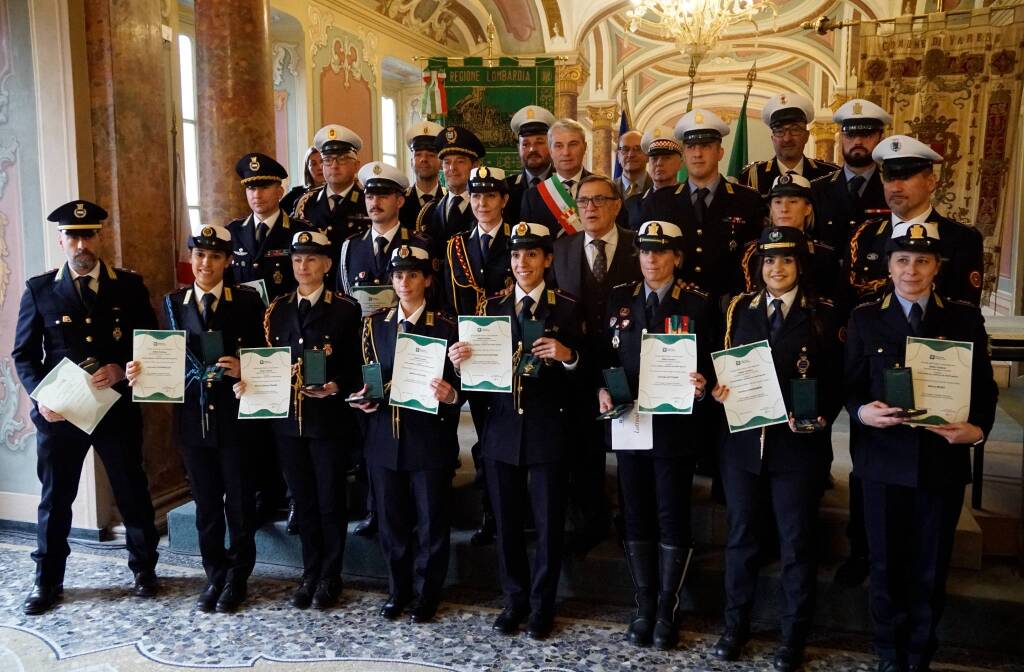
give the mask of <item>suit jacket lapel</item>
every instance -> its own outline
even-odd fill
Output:
[[[76,289],[69,266],[65,263],[61,273],[61,278],[57,283],[56,292],[64,301],[67,305],[68,312],[75,311],[84,311],[84,305]]]
[[[253,259],[258,253],[258,247],[256,243],[256,224],[254,215],[251,212],[248,217],[244,220],[242,227],[244,234],[240,236],[239,242]]]
[[[483,268],[483,262],[480,237],[478,235],[478,229],[474,228],[468,235],[463,238],[468,249],[466,250],[470,260],[471,265],[471,269],[475,275],[477,270]],[[495,241],[492,236],[492,247]]]

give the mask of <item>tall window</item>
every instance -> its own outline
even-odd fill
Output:
[[[382,162],[397,167],[398,163],[397,114],[395,99],[391,97],[383,96],[381,103],[382,133]]]
[[[189,35],[179,34],[178,39],[180,69],[183,157],[183,166],[185,190],[185,198],[190,223],[194,227],[200,224],[197,133],[196,122],[196,93],[194,75],[194,57],[193,40]]]

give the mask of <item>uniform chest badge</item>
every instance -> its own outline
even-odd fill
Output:
[[[122,337],[122,331],[119,326],[115,326],[112,332],[112,336],[115,341],[120,341]]]
[[[273,282],[276,284],[282,284],[283,280],[283,275],[280,270],[275,270],[273,277]]]
[[[869,252],[866,256],[867,260],[871,261],[875,261],[879,259],[879,257],[878,253],[874,252]]]
[[[360,271],[357,276],[357,280],[364,280],[367,276],[367,272],[365,271]]]
[[[622,306],[624,307],[620,307],[618,313],[620,317],[625,318],[630,315],[630,308],[626,306]]]
[[[728,246],[730,251],[734,252],[737,249],[738,245],[737,241],[733,239],[729,241],[729,245]]]
[[[331,343],[328,342],[324,344],[323,348],[323,352],[324,352],[326,356],[330,356],[333,352],[333,347]]]

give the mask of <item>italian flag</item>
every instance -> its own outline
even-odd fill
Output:
[[[567,234],[575,233],[580,222],[575,201],[571,194],[556,174],[552,174],[552,176],[537,186],[539,192],[550,212],[554,215],[559,224]]]
[[[434,118],[447,115],[448,108],[444,81],[447,73],[431,70],[424,73],[423,78],[425,85],[425,91],[421,103],[421,116]]]

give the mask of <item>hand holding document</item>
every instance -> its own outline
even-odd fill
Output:
[[[291,398],[291,374],[292,370],[290,346],[275,348],[244,348],[239,351],[241,366],[241,377],[240,381],[244,391],[240,398],[238,419],[247,419],[288,418]]]
[[[472,356],[460,365],[461,389],[465,391],[477,391],[511,393],[513,375],[511,318],[507,316],[458,316],[459,340],[468,344],[472,349]]]
[[[137,402],[150,403],[159,402],[184,403],[186,332],[182,331],[136,329],[133,333],[133,360],[141,363],[141,372],[132,385],[132,401]]]
[[[716,352],[711,355],[719,384],[729,388],[729,393],[723,402],[730,433],[788,422],[787,412],[772,357],[771,349],[767,340],[756,342]]]
[[[431,385],[433,379],[443,377],[447,343],[445,339],[435,338],[400,332],[397,337],[391,382],[390,405],[433,414],[437,414],[439,405]]]
[[[122,395],[112,388],[96,389],[91,383],[91,375],[67,358],[64,358],[52,369],[29,396],[40,404],[61,415],[67,421],[90,436],[106,414]]]

